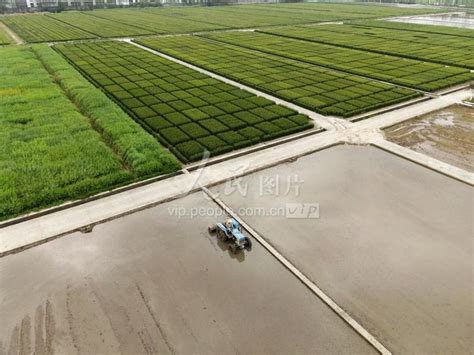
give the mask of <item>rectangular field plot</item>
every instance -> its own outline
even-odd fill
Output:
[[[45,323],[58,334],[53,341],[55,354],[70,354],[77,347],[86,354],[137,354],[149,353],[165,355],[216,354],[294,354],[297,346],[297,354],[354,354],[377,355],[376,350],[315,295],[262,246],[255,241],[250,252],[231,254],[226,243],[208,233],[207,226],[226,216],[206,195],[200,192],[95,226],[92,232],[86,235],[79,232],[7,257],[0,258],[0,291],[2,323],[0,330],[0,341],[5,349],[18,349],[23,343],[16,330],[31,319],[37,330]],[[196,208],[217,213],[179,216],[170,211],[191,211]],[[31,349],[38,350],[38,332],[32,331]],[[51,326],[53,316],[56,327]]]
[[[61,13],[59,14],[48,14],[47,16],[67,24],[77,27],[100,37],[119,37],[141,35],[151,34],[154,32],[139,27],[104,19],[84,13]]]
[[[92,44],[62,45],[54,47],[60,52],[89,78],[104,90],[134,117],[148,128],[182,160],[187,162],[201,159],[205,150],[216,155],[306,129],[314,126],[309,118],[272,102],[211,78],[207,76],[123,42],[101,42]]]
[[[236,190],[231,193],[225,183],[211,189],[232,211],[255,211],[286,210],[288,214],[276,216],[269,213],[246,213],[242,218],[279,252],[294,262],[300,271],[315,283],[387,348],[394,354],[472,354],[472,261],[473,257],[472,236],[472,187],[407,160],[370,146],[341,145],[299,158],[296,162],[283,164],[242,177],[242,186],[248,186],[245,196]],[[296,176],[304,183],[287,194],[275,188],[261,194],[261,180],[280,182]],[[301,218],[308,203],[318,203],[321,213],[317,217],[309,213]],[[288,211],[288,206],[300,206],[296,215]]]
[[[68,24],[57,21],[47,16],[41,15],[14,15],[12,16],[4,16],[0,17],[0,21],[6,25],[25,41],[30,42],[59,41],[79,39],[88,39],[98,37],[93,34],[82,30]]]
[[[291,24],[297,24],[313,22],[318,22],[313,17],[313,20],[297,18],[291,16],[287,13],[281,17],[271,15],[267,12],[261,12],[257,9],[256,11],[247,11],[239,10],[240,6],[225,10],[224,7],[216,6],[211,8],[204,7],[188,8],[152,9],[148,10],[153,13],[166,15],[175,18],[179,18],[193,22],[203,22],[216,25],[222,28],[250,28],[258,26],[284,25]]]
[[[191,21],[178,17],[166,16],[164,12],[153,12],[148,9],[118,9],[116,10],[96,10],[90,13],[90,15],[129,25],[136,26],[153,32],[154,33],[180,33],[212,30],[225,28],[227,27],[204,22]]]
[[[223,44],[200,37],[194,36],[182,36],[170,38],[166,37],[142,40],[138,41],[139,43],[187,61],[202,67],[299,105],[324,114],[348,117],[406,100],[421,95],[414,91],[336,71],[318,66],[288,60],[242,48]]]
[[[260,32],[293,38],[357,49],[367,50],[373,52],[398,56],[456,66],[474,69],[474,39],[464,38],[456,36],[442,35],[434,33],[428,33],[371,27],[345,24],[341,25],[307,26],[272,28],[259,31]]]
[[[146,132],[97,89],[70,67],[66,61],[48,46],[0,48],[2,63],[0,67],[0,123],[2,128],[0,132],[0,220],[32,210],[52,205],[68,200],[81,198],[142,177],[174,171],[181,167],[171,154],[165,151],[153,137]],[[75,103],[71,101],[61,87],[65,87]]]
[[[422,62],[415,60],[362,51],[324,44],[252,32],[234,32],[230,33],[206,34],[205,37],[227,43],[261,51],[267,53],[347,72],[375,79],[426,91],[433,91],[466,82],[474,77],[469,70],[455,67],[449,67],[439,64]]]

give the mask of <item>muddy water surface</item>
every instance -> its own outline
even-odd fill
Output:
[[[263,248],[255,242],[251,251],[234,255],[213,236],[208,234],[206,226],[222,219],[222,215],[214,215],[212,211],[221,210],[201,194],[196,194],[97,226],[88,234],[76,233],[4,258],[0,258],[0,354],[227,354],[308,354],[317,352],[327,354],[373,354],[375,350]],[[191,212],[198,207],[205,210],[198,215]],[[178,218],[177,210],[184,212]]]
[[[388,128],[384,132],[387,139],[393,142],[416,151],[469,171],[474,171],[474,108],[459,105],[455,105],[448,108],[425,115],[415,119],[409,120]]]
[[[472,304],[473,286],[472,187],[404,159],[369,146],[347,146],[341,145],[303,157],[294,162],[280,165],[243,177],[239,185],[248,187],[245,194],[240,190],[229,191],[224,184],[211,188],[227,205],[237,211],[242,207],[268,211],[276,207],[289,207],[287,214],[263,216],[246,212],[245,220],[341,306],[395,354],[472,354],[473,344],[472,331],[473,327]],[[302,207],[319,202],[319,218]]]
[[[419,16],[405,17],[390,19],[389,21],[399,22],[403,22],[419,24],[434,25],[439,25],[443,26],[465,28],[470,29],[474,29],[474,14],[470,14],[466,13],[463,14],[459,13],[454,13],[452,14],[435,15],[423,16]]]

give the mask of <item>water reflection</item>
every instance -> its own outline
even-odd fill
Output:
[[[406,17],[402,17],[390,19],[387,21],[400,22],[413,23],[418,24],[437,25],[463,28],[474,29],[474,15],[465,13],[454,13],[452,14],[434,15],[418,16]]]
[[[465,106],[455,105],[439,111],[438,111],[410,120],[401,123],[391,127],[387,128],[384,132],[387,139],[393,142],[459,167],[469,171],[474,171],[474,109]]]

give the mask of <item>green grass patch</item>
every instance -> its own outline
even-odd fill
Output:
[[[0,92],[0,122],[2,126],[0,133],[0,219],[8,218],[33,210],[57,204],[68,200],[77,199],[145,177],[176,171],[180,166],[174,157],[163,149],[154,138],[146,132],[103,94],[66,63],[64,59],[47,46],[0,48],[2,58]]]

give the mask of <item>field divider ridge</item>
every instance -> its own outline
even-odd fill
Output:
[[[210,190],[203,186],[202,190],[222,209],[233,218],[237,220],[248,233],[271,254],[286,268],[295,276],[311,291],[318,297],[351,327],[381,354],[388,355],[392,353],[382,344],[368,331],[352,317],[312,281],[285,257],[263,237],[241,218],[230,209],[223,201],[213,194]]]

